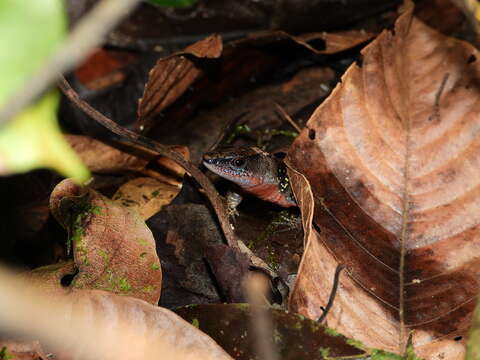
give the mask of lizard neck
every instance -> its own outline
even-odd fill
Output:
[[[285,207],[297,206],[291,189],[289,179],[287,174],[286,167],[282,162],[272,158],[273,165],[268,172],[268,174],[263,174],[263,179],[258,181],[258,184],[242,187],[245,191],[254,195],[259,198],[279,205]]]
[[[245,191],[261,199],[272,202],[284,207],[297,206],[291,190],[288,177],[285,166],[282,161],[276,158],[272,155],[264,152],[256,148],[240,148],[227,151],[208,153],[204,155],[204,163],[206,167],[215,173],[235,183]]]

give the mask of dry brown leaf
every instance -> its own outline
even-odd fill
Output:
[[[149,177],[140,177],[127,182],[120,187],[112,198],[112,200],[126,207],[138,212],[142,219],[146,220],[155,214],[172,201],[181,189],[181,187],[165,183]]]
[[[129,171],[140,171],[144,169],[148,162],[148,160],[126,153],[102,142],[89,137],[76,135],[66,135],[65,138],[89,169],[90,171],[98,173],[105,173],[109,174],[113,173]]]
[[[149,79],[145,87],[143,98],[139,99],[138,112],[137,127],[143,131],[145,128],[150,126],[148,121],[161,112],[185,92],[191,84],[197,80],[203,74],[203,70],[195,64],[193,60],[184,55],[189,55],[199,58],[217,58],[221,55],[223,47],[221,37],[217,35],[212,35],[187,47],[184,51],[159,60],[149,73]]]
[[[263,43],[277,43],[281,41],[292,41],[300,45],[317,54],[335,54],[350,49],[363,43],[373,38],[375,34],[360,30],[356,30],[333,32],[306,33],[301,35],[292,35],[285,32],[277,30],[253,34],[244,40],[239,41],[251,43],[253,39],[255,45],[259,45]]]
[[[86,187],[81,187],[68,180],[63,180],[52,192],[50,203],[51,210],[56,219],[70,232],[70,239],[76,265],[79,271],[72,284],[73,288],[84,289],[101,289],[136,297],[157,305],[160,295],[162,274],[155,248],[155,243],[152,233],[136,212],[122,206],[104,197],[98,193]]]
[[[461,340],[469,326],[479,288],[480,262],[480,164],[478,155],[480,144],[479,97],[480,91],[478,51],[467,43],[443,36],[414,18],[410,6],[397,21],[394,33],[386,31],[362,51],[363,65],[352,64],[331,95],[315,112],[289,151],[289,163],[307,178],[313,190],[313,198],[307,184],[293,181],[306,224],[306,248],[295,287],[291,296],[291,309],[312,318],[319,317],[328,298],[335,269],[338,263],[347,264],[349,276],[342,276],[341,286],[327,323],[345,335],[357,338],[369,346],[398,352],[402,350],[409,330],[413,330],[413,344],[418,354],[432,360],[445,355],[445,348],[457,349],[445,358],[460,359],[463,353]],[[312,229],[310,222],[312,199],[316,203]]]
[[[62,296],[47,296],[43,290],[37,288],[27,281],[23,281],[1,269],[0,274],[0,326],[2,333],[13,333],[39,339],[45,353],[55,352],[55,358],[60,360],[73,359],[111,360],[116,359],[147,360],[152,359],[197,359],[226,360],[231,359],[211,338],[170,311],[150,304],[141,300],[97,290],[74,290]]]
[[[162,180],[171,184],[179,186],[183,183],[183,177],[185,173],[185,169],[173,160],[167,157],[161,156],[156,158],[156,164],[163,169],[167,171],[171,178],[164,177],[166,178]],[[170,147],[170,149],[178,153],[187,160],[191,160],[190,157],[190,149],[186,146],[179,145],[175,145]]]

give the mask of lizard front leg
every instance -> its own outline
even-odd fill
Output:
[[[240,194],[232,191],[228,191],[226,197],[227,208],[227,212],[230,217],[234,218],[239,215],[237,208],[237,206],[242,202],[243,198]]]

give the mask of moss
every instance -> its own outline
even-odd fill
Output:
[[[249,127],[248,125],[242,124],[238,124],[240,125],[236,125],[228,135],[223,143],[224,145],[228,145],[232,143],[236,138],[242,135],[248,134],[252,131]]]
[[[327,348],[320,347],[319,350],[320,353],[322,358],[324,359],[328,359],[329,358],[330,350],[331,349]]]
[[[137,243],[143,246],[150,246],[150,242],[148,240],[142,239],[136,239]]]
[[[198,330],[199,326],[199,320],[197,318],[193,318],[191,322],[192,326],[196,327]]]
[[[103,258],[106,263],[109,261],[109,255],[106,251],[102,249],[98,249],[97,252],[97,254]]]
[[[346,343],[361,350],[365,350],[366,347],[365,346],[361,341],[353,339],[348,339],[347,338]]]
[[[151,285],[147,285],[149,286],[146,286],[142,288],[142,292],[146,293],[150,293],[149,294],[153,292],[155,290],[153,286]]]
[[[159,195],[159,191],[157,189],[155,192],[154,190],[151,194],[152,197],[157,197]]]
[[[415,355],[414,349],[412,345],[411,344],[407,347],[406,352],[406,360],[422,360],[422,359]]]
[[[183,308],[192,309],[199,306],[198,304],[191,304],[183,306]],[[182,308],[181,306],[180,308]]]
[[[294,324],[293,328],[296,330],[301,330],[303,327],[303,321],[299,320],[300,321],[296,321]]]
[[[240,310],[248,310],[249,308],[249,304],[247,303],[236,303],[238,304],[233,304],[234,306]]]
[[[316,332],[320,330],[321,330],[325,331],[324,326],[320,323],[316,321],[309,321],[308,323],[310,324],[310,328],[312,332]]]
[[[304,315],[300,314],[296,314],[296,316],[297,316],[303,321],[306,319]]]
[[[101,214],[102,210],[101,207],[88,204],[76,204],[72,210],[72,211],[76,216],[71,224],[71,228],[70,235],[67,240],[67,253],[69,253],[71,248],[72,244],[77,244],[81,241],[85,234],[84,230],[85,222],[89,218],[91,214],[97,215]]]
[[[112,270],[108,269],[103,277],[100,282],[96,284],[96,288],[99,289],[108,291],[113,292],[117,292],[128,293],[132,288],[132,287],[127,278],[123,277],[116,277]]]
[[[339,336],[342,335],[335,330],[331,328],[327,327],[325,327],[324,331],[327,335],[334,336]]]
[[[387,352],[382,350],[377,350],[375,349],[371,351],[371,359],[374,360],[401,360],[405,358],[401,356],[400,355]]]
[[[269,266],[275,271],[278,271],[280,264],[278,260],[277,255],[274,249],[269,247],[268,248],[268,255],[265,261],[266,261]]]
[[[13,355],[9,352],[6,346],[3,346],[0,350],[0,360],[6,360],[13,359]]]
[[[296,216],[291,214],[288,210],[282,210],[275,215],[271,221],[266,227],[253,242],[248,242],[250,243],[246,246],[253,251],[255,251],[255,247],[258,248],[263,246],[268,253],[266,259],[264,259],[267,263],[274,271],[278,271],[279,267],[280,267],[279,254],[276,253],[275,249],[269,245],[268,239],[277,231],[279,227],[291,224],[295,221],[296,223]]]
[[[282,334],[276,329],[274,329],[273,334],[273,339],[276,345],[277,344],[281,344],[282,342]]]
[[[152,270],[156,271],[160,270],[160,265],[157,263],[152,263],[151,268]]]
[[[147,252],[143,252],[140,254],[140,258],[144,258],[147,254]]]
[[[91,213],[93,213],[95,215],[100,215],[102,212],[102,208],[99,206],[91,206]]]
[[[82,263],[87,266],[90,265],[90,261],[87,254],[88,254],[87,250],[83,245],[81,242],[77,244],[76,243],[75,250],[76,254],[81,263]]]
[[[128,279],[124,278],[119,278],[118,281],[118,288],[123,292],[127,292],[131,290],[131,286],[128,281]]]

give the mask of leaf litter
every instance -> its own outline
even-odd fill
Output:
[[[403,353],[411,330],[414,352],[425,358],[461,359],[478,286],[477,282],[475,208],[478,166],[474,153],[476,138],[475,108],[477,53],[469,44],[443,36],[417,20],[408,4],[391,32],[386,30],[362,51],[362,58],[350,66],[329,98],[316,110],[288,152],[289,173],[302,214],[305,250],[290,300],[290,309],[317,320],[328,299],[336,265],[347,265],[332,311],[327,315],[327,325],[347,336],[360,340],[365,346]],[[62,182],[52,195],[52,211],[70,233],[74,260],[36,269],[27,276],[49,285],[43,290],[65,292],[76,288],[100,288],[157,303],[163,280],[151,233],[147,242],[135,244],[125,238],[150,232],[141,219],[148,219],[164,263],[173,271],[185,270],[178,292],[172,292],[168,304],[173,307],[183,290],[190,288],[192,301],[220,302],[223,297],[242,300],[242,276],[250,271],[238,253],[205,235],[200,246],[192,247],[186,244],[195,240],[195,226],[188,230],[190,216],[205,219],[204,208],[189,208],[188,201],[203,202],[187,180],[180,186],[185,171],[176,169],[168,161],[113,140],[114,147],[89,138],[69,137],[95,176],[91,183],[104,194]],[[308,116],[329,90],[331,67],[307,66],[283,71],[279,48],[290,55],[346,52],[373,37],[363,30],[333,33],[308,32],[297,36],[275,30],[223,45],[220,36],[213,36],[156,63],[139,104],[137,125],[155,139],[170,136],[168,126],[178,129],[177,138],[170,143],[188,145],[194,160],[237,124],[256,130],[233,136],[234,145],[258,144],[258,136],[273,123],[290,124],[279,119],[278,104],[295,120]],[[262,77],[278,72],[304,74],[262,93]],[[217,286],[195,286],[195,271],[201,273],[203,283],[211,274],[198,264],[207,260]],[[270,150],[287,147],[291,139],[272,136],[260,140]],[[234,225],[247,245],[251,238],[248,217]],[[275,234],[269,239],[287,245],[293,244],[288,235]],[[239,209],[250,216],[264,207],[248,204]],[[367,353],[373,358],[398,358],[376,349]],[[115,86],[130,79],[123,71],[112,80]],[[107,258],[115,262],[115,253],[119,261],[113,270],[101,262]],[[135,258],[157,258],[149,267]],[[157,169],[166,165],[167,173],[176,173],[176,180]],[[240,91],[249,81],[255,90]],[[160,236],[169,238],[165,245],[158,246]],[[233,93],[240,101],[224,102]],[[150,297],[137,290],[154,289]],[[148,252],[140,252],[139,247],[148,244]],[[283,270],[283,282],[292,270]],[[345,338],[342,343],[361,344]],[[197,135],[190,137],[191,129],[197,129]],[[166,253],[174,261],[165,262]],[[321,359],[331,355],[321,351]],[[94,292],[84,296],[98,298]],[[174,198],[178,205],[168,206]]]

